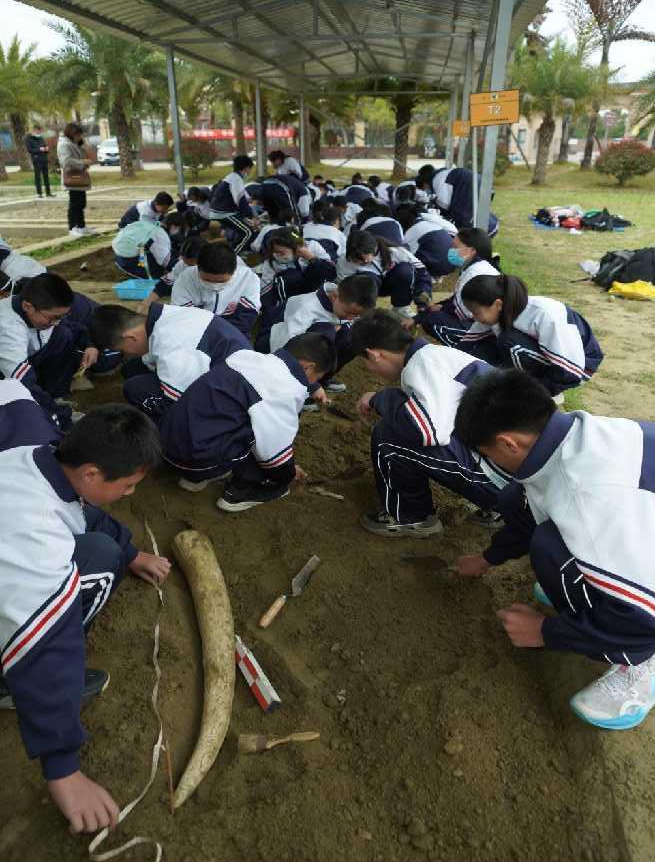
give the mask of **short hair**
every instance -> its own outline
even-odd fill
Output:
[[[464,445],[472,449],[491,444],[497,434],[510,431],[540,434],[557,408],[549,392],[539,381],[522,371],[515,369],[494,371],[476,378],[463,394],[456,414],[454,431],[457,437]]]
[[[332,225],[340,220],[341,216],[340,212],[336,207],[329,203],[328,204],[314,211],[313,214],[316,218],[318,223],[328,225]]]
[[[296,222],[294,212],[291,207],[283,207],[278,210],[278,219],[280,223],[287,224]]]
[[[194,235],[184,240],[180,252],[181,257],[186,258],[197,259],[200,250],[206,242],[202,237]]]
[[[333,206],[346,209],[347,205],[346,195],[334,195],[331,199]]]
[[[337,291],[339,298],[344,302],[352,304],[368,310],[375,308],[378,293],[378,289],[376,281],[372,276],[363,273],[348,276],[341,281],[338,286]]]
[[[142,469],[147,470],[157,466],[161,459],[161,443],[159,433],[151,419],[134,407],[121,404],[109,404],[94,409],[81,418],[65,436],[56,451],[56,457],[62,463],[73,468],[92,463],[100,470],[107,482],[130,476]]]
[[[56,308],[70,308],[74,300],[74,294],[68,282],[62,277],[54,273],[47,272],[26,280],[21,291],[22,300],[31,303],[37,311],[44,311]]]
[[[164,191],[159,191],[156,195],[154,199],[154,204],[157,205],[170,207],[173,205],[174,201],[172,197],[168,192]]]
[[[272,162],[279,159],[283,161],[286,157],[284,152],[279,150],[271,151],[268,155],[268,160]]]
[[[186,213],[181,213],[177,211],[167,213],[164,219],[163,223],[164,227],[168,228],[172,226],[180,226],[182,227],[185,223],[185,219]]]
[[[99,305],[94,309],[88,324],[88,331],[92,344],[100,350],[111,349],[118,349],[118,345],[127,331],[145,323],[146,317],[124,306],[115,304]]]
[[[254,165],[254,163],[250,156],[244,154],[242,155],[237,155],[233,160],[233,170],[238,172],[247,168],[251,169]]]
[[[79,123],[71,121],[65,125],[63,131],[63,135],[71,141],[76,135],[84,133],[82,127]]]
[[[398,206],[395,211],[395,217],[402,227],[405,232],[416,223],[420,215],[425,211],[423,205],[419,203],[407,202]]]
[[[231,247],[223,243],[205,243],[200,249],[198,253],[197,264],[199,271],[214,275],[225,274],[233,274],[237,267],[237,255]]]
[[[380,176],[376,175],[370,175],[368,179],[368,183],[372,188],[376,189],[381,182]]]
[[[334,372],[337,362],[337,356],[335,347],[332,341],[319,333],[307,332],[293,337],[283,348],[297,359],[315,363],[318,372],[323,375]]]
[[[492,257],[492,242],[487,232],[481,228],[469,227],[464,227],[459,229],[457,235],[459,240],[466,246],[474,249],[479,257],[491,263]]]
[[[395,353],[404,353],[414,340],[413,336],[402,326],[399,317],[394,313],[385,309],[377,309],[364,315],[353,324],[351,331],[351,347],[355,355],[365,356],[367,350],[372,349],[386,350]]]
[[[324,177],[322,175],[316,174],[313,177],[313,182],[319,181],[323,181],[324,179]]]

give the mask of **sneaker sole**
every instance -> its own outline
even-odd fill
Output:
[[[444,529],[442,523],[438,521],[435,525],[429,528],[418,528],[413,530],[406,527],[380,527],[362,519],[361,518],[360,524],[365,530],[375,535],[382,536],[389,538],[400,538],[427,539],[433,536],[443,533]]]
[[[648,715],[653,708],[654,704],[644,708],[637,712],[630,715],[621,716],[614,719],[599,719],[590,717],[577,708],[577,707],[570,699],[570,707],[576,716],[585,722],[600,728],[610,730],[630,730],[640,725]]]
[[[279,500],[289,495],[289,491],[288,490],[279,496],[268,501],[245,501],[238,503],[231,503],[223,498],[219,498],[216,503],[216,506],[223,511],[234,513],[245,511],[254,507]]]
[[[210,485],[217,482],[222,481],[229,477],[231,475],[231,471],[230,471],[222,475],[199,483],[191,483],[184,479],[178,479],[178,485],[181,489],[191,493],[197,493],[203,491]]]
[[[534,582],[532,589],[533,598],[538,602],[547,607],[554,608],[553,603],[549,599],[543,589],[538,582]]]

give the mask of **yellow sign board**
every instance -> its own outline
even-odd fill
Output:
[[[507,90],[470,94],[470,120],[471,126],[480,127],[517,123],[519,119],[519,90]]]
[[[470,125],[469,121],[463,120],[454,120],[452,126],[452,133],[454,137],[465,137],[469,135],[470,131]]]

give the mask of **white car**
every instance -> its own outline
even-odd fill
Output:
[[[97,147],[97,163],[100,165],[119,165],[120,163],[118,143],[116,137],[106,139]]]

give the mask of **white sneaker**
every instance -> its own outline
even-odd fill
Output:
[[[653,656],[640,664],[632,666],[615,664],[598,679],[583,689],[571,698],[570,705],[573,711],[582,719],[598,727],[620,730],[633,728],[641,723],[655,705],[655,686],[654,677],[655,665]]]
[[[178,486],[182,489],[193,493],[202,491],[211,484],[224,480],[231,475],[230,471],[220,476],[196,482],[183,478],[178,479]]]
[[[565,402],[565,396],[564,392],[561,392],[551,397],[553,398],[552,399],[556,405],[561,406],[563,406]]]
[[[69,230],[69,235],[72,237],[78,238],[83,236],[85,235],[84,230],[84,229],[76,227],[73,228]]]
[[[81,232],[82,230],[82,235],[97,235],[99,232],[95,229],[89,227],[80,228]]]

